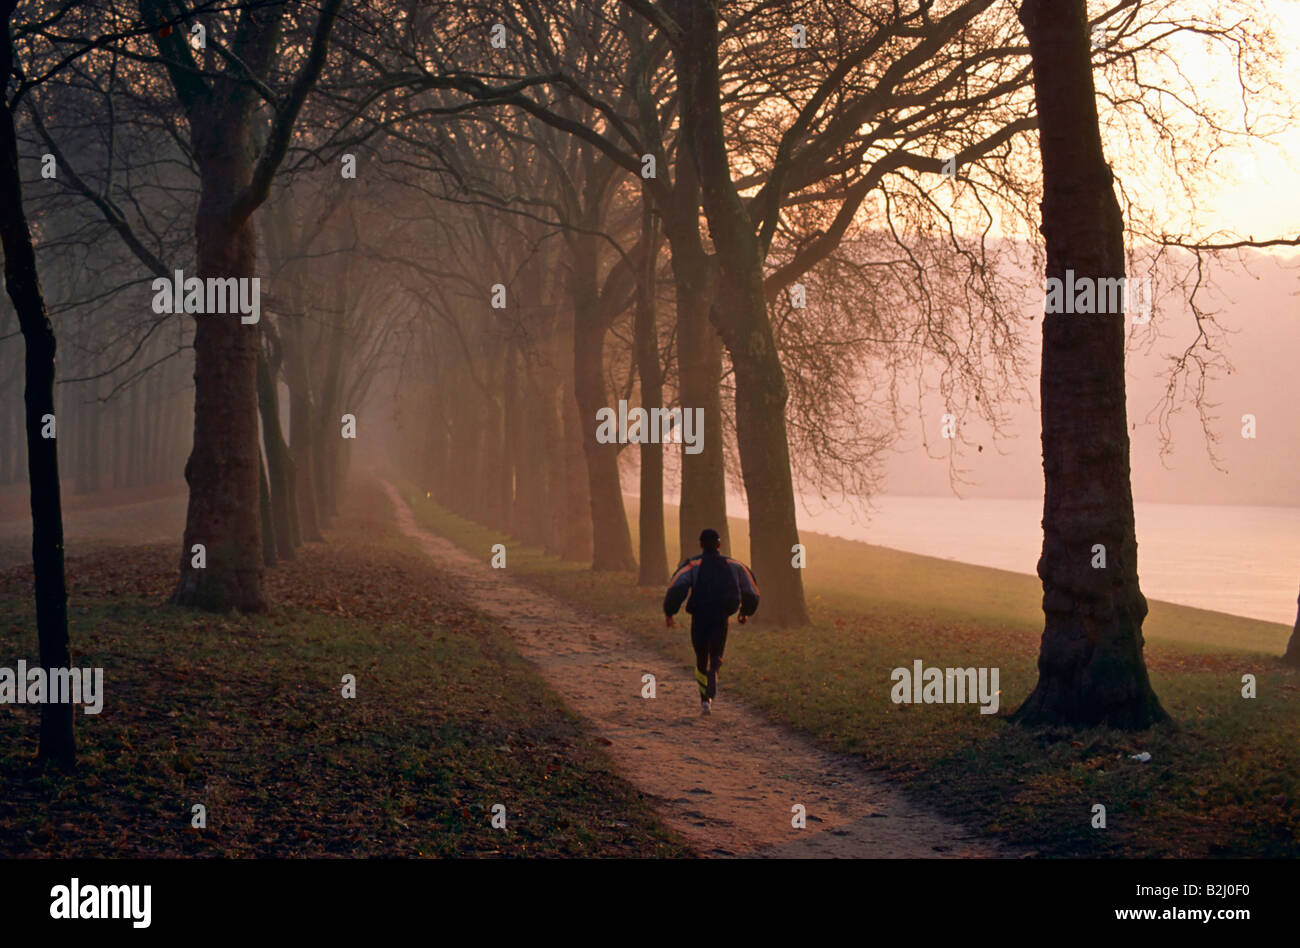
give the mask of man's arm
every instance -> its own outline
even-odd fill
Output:
[[[692,586],[694,562],[687,560],[677,571],[672,578],[663,602],[663,611],[669,619],[678,611],[685,600]]]
[[[756,612],[759,604],[759,591],[752,572],[743,564],[736,561],[732,561],[736,572],[741,594],[741,604],[739,615],[741,622]]]

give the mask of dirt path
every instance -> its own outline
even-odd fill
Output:
[[[636,642],[614,626],[581,615],[553,597],[528,588],[489,566],[486,550],[481,562],[454,544],[417,526],[412,512],[393,486],[385,482],[401,531],[415,539],[441,569],[456,579],[459,591],[473,607],[500,622],[526,657],[572,710],[591,724],[622,775],[654,798],[663,820],[706,856],[795,857],[965,857],[1014,855],[911,803],[866,774],[853,760],[814,748],[806,740],[752,712],[721,689],[714,715],[701,718],[694,675]],[[656,676],[657,698],[641,698],[642,674]],[[792,805],[806,807],[807,828],[792,828]]]

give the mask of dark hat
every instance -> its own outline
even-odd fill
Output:
[[[712,547],[720,544],[720,534],[715,530],[711,528],[706,528],[700,535],[699,539],[702,544]]]

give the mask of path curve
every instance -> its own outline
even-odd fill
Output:
[[[661,818],[704,856],[911,858],[1011,856],[1015,854],[908,800],[867,773],[852,758],[817,749],[804,738],[750,710],[722,688],[713,716],[701,717],[694,675],[640,644],[613,625],[579,614],[556,598],[509,579],[503,570],[490,568],[487,552],[481,561],[449,541],[419,527],[409,506],[391,484],[384,482],[402,532],[413,538],[442,571],[455,578],[458,594],[474,608],[502,624],[518,648],[572,711],[587,721],[622,776],[651,797]],[[657,698],[641,698],[643,673],[656,675]],[[792,827],[792,805],[806,807],[807,828]],[[683,630],[683,658],[690,652]]]

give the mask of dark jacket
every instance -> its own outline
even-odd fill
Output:
[[[759,592],[752,573],[744,564],[726,557],[715,551],[709,551],[688,559],[680,565],[671,580],[663,604],[664,613],[669,616],[676,613],[690,593],[685,612],[705,621],[721,621],[736,613],[746,617],[754,614],[759,604]]]

